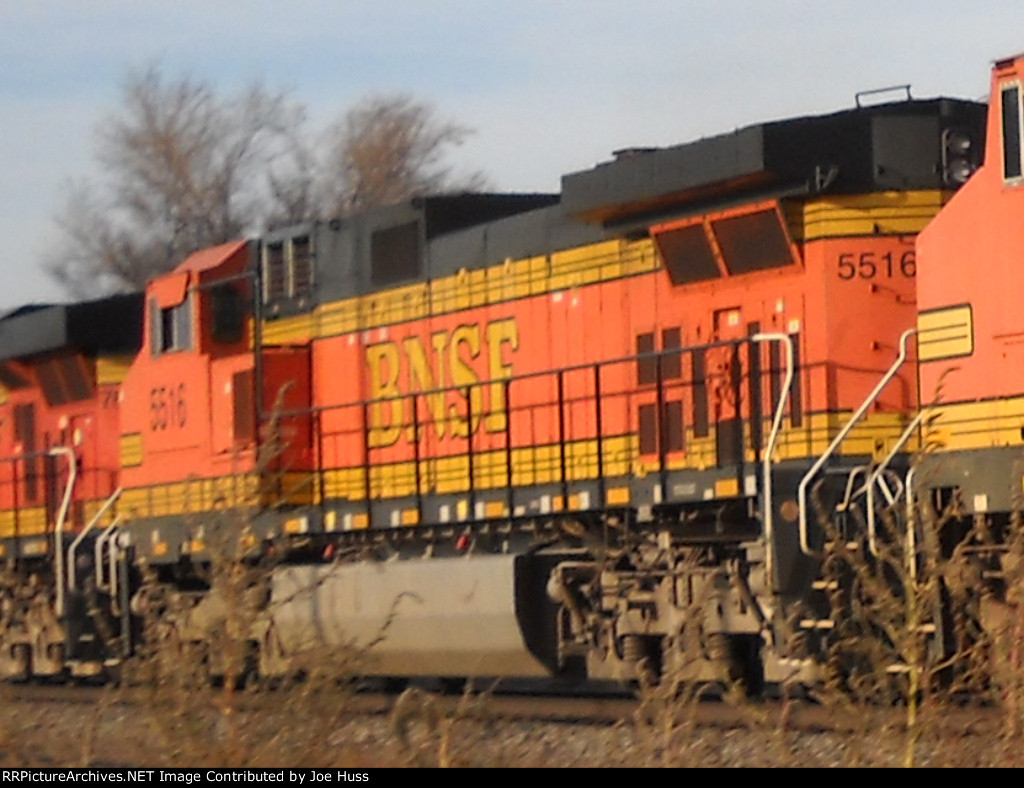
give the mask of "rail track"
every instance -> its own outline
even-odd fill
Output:
[[[906,705],[870,705],[841,702],[818,702],[806,698],[750,700],[737,701],[713,691],[696,698],[669,698],[654,691],[647,693],[612,687],[588,691],[544,691],[535,688],[447,690],[415,685],[402,690],[371,688],[338,688],[332,702],[343,703],[347,714],[390,717],[408,707],[428,706],[445,717],[474,716],[496,721],[602,726],[642,724],[673,719],[674,724],[723,730],[756,727],[768,730],[845,733],[871,728],[897,729],[907,726],[910,715]],[[0,692],[0,697],[6,704],[22,704],[37,708],[41,706],[94,709],[101,705],[126,707],[167,706],[170,695],[144,686],[126,687],[32,683],[6,685]],[[242,713],[288,711],[300,696],[309,701],[306,687],[298,686],[271,690],[209,688],[185,696],[198,707],[222,708],[227,703]],[[1006,711],[996,706],[963,702],[954,704],[925,704],[916,716],[927,725],[941,727],[944,731],[983,735],[998,733],[1006,724]]]
[[[905,766],[909,746],[916,754],[916,763],[932,766],[1024,766],[1024,738],[1008,730],[1006,714],[997,708],[924,708],[917,733],[908,729],[907,708],[812,704],[804,700],[731,703],[721,699],[687,702],[656,697],[598,696],[549,696],[521,693],[440,693],[414,688],[399,693],[374,691],[327,691],[300,686],[284,690],[231,692],[219,687],[186,692],[149,687],[103,687],[16,685],[0,689],[0,766],[112,766],[141,767],[263,766],[344,767],[441,766],[496,767],[769,766]]]

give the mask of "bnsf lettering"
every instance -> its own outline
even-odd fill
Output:
[[[912,278],[916,276],[916,259],[914,251],[907,251],[896,255],[890,252],[879,255],[873,252],[853,253],[843,253],[838,256],[838,275],[840,279],[849,280],[856,278],[865,279],[886,278],[890,279],[899,277]]]
[[[414,439],[408,401],[402,396],[414,392],[428,392],[423,396],[430,423],[422,425],[422,429],[433,430],[437,437],[466,437],[480,428],[481,421],[486,432],[503,432],[506,428],[504,381],[512,375],[512,362],[506,359],[506,351],[515,352],[519,346],[518,327],[513,317],[489,323],[483,328],[479,325],[460,325],[450,332],[436,332],[429,339],[429,349],[420,337],[410,337],[400,342],[386,342],[366,347],[366,358],[369,369],[369,441],[371,448],[394,445],[401,437],[404,425],[406,440]],[[407,381],[408,389],[403,391],[402,381]],[[452,387],[459,391],[437,391]],[[464,391],[469,388],[468,406]],[[490,381],[481,387],[481,380]]]
[[[150,430],[155,431],[184,427],[187,421],[186,392],[184,382],[167,386],[153,387],[150,393]]]

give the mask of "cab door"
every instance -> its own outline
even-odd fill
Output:
[[[740,307],[730,307],[714,311],[713,317],[714,345],[709,348],[706,355],[708,390],[713,423],[716,427],[716,443],[717,465],[721,467],[742,464],[744,456],[744,427],[742,415],[742,393],[743,371],[741,355],[741,344],[745,338],[745,328]]]

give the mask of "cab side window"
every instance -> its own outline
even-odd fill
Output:
[[[192,338],[191,292],[181,303],[170,307],[162,308],[155,299],[150,299],[151,350],[154,356],[191,349]]]
[[[220,284],[211,290],[212,336],[214,341],[227,344],[236,343],[242,340],[244,332],[246,312],[245,301],[237,287],[231,284]]]
[[[1021,156],[1022,150],[1021,87],[1019,83],[1015,83],[1004,86],[1001,91],[1001,115],[1003,162],[1003,173],[1004,181],[1014,181],[1020,179],[1024,173]]]

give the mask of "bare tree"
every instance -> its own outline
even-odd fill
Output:
[[[97,154],[100,181],[73,185],[57,218],[62,244],[43,262],[49,273],[75,297],[141,288],[150,277],[174,267],[190,252],[265,229],[324,216],[337,216],[434,192],[479,190],[486,183],[479,173],[456,177],[444,159],[451,148],[460,145],[471,132],[463,126],[438,120],[431,106],[404,95],[370,97],[352,108],[314,144],[306,133],[305,108],[282,93],[272,93],[258,83],[236,97],[221,98],[208,83],[188,78],[168,80],[155,67],[127,79],[122,106],[102,123]]]
[[[193,250],[239,237],[274,210],[276,196],[272,185],[275,173],[289,165],[305,110],[281,95],[255,84],[239,96],[222,100],[207,83],[190,79],[166,80],[156,68],[131,77],[125,84],[122,109],[103,122],[98,151],[102,181],[98,184],[83,183],[73,188],[57,221],[63,232],[63,244],[45,263],[50,273],[76,296],[141,287],[150,276],[172,267]]]
[[[344,215],[378,205],[392,204],[424,194],[459,191],[479,191],[487,181],[481,173],[470,173],[458,177],[445,161],[449,150],[462,144],[472,132],[466,127],[439,119],[433,107],[406,95],[372,95],[351,108],[329,132],[329,144],[320,189],[322,211],[332,215]]]

